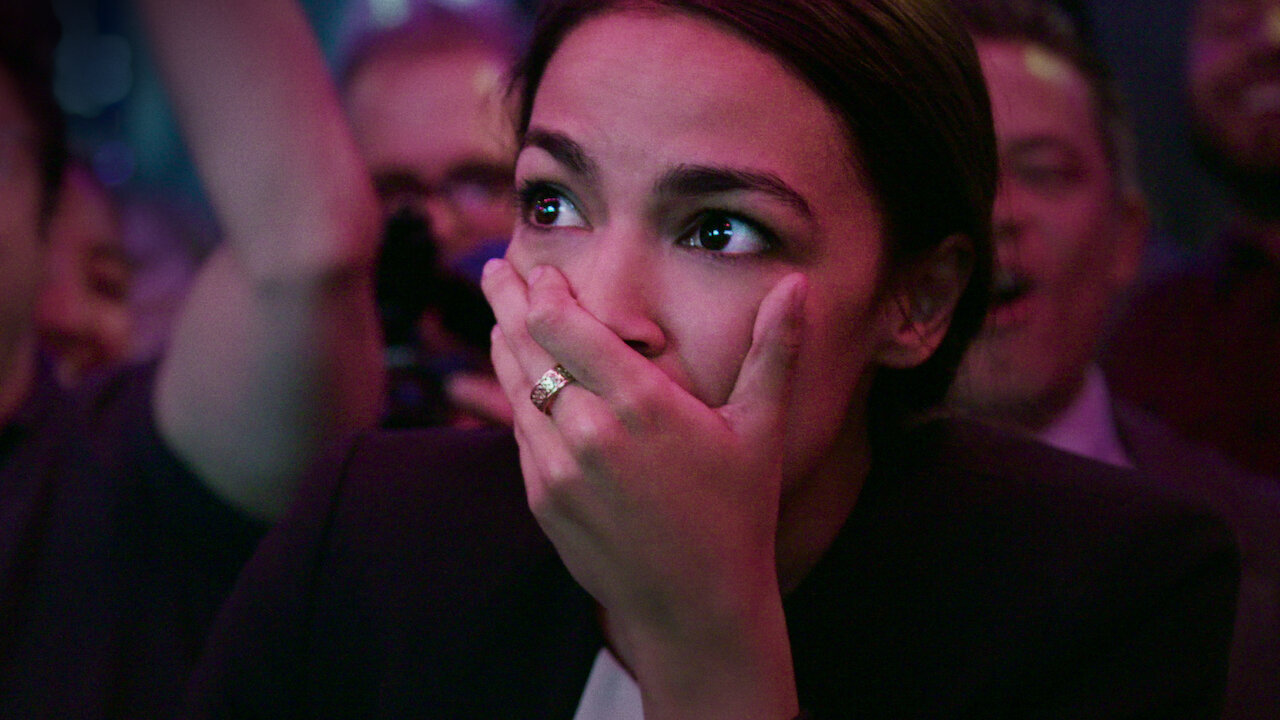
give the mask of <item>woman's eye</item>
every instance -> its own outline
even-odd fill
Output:
[[[680,244],[689,247],[726,254],[756,254],[766,252],[773,245],[767,235],[750,222],[725,213],[714,212],[704,215],[686,236],[681,239]]]
[[[544,228],[559,227],[583,227],[585,222],[574,203],[559,192],[547,187],[535,187],[522,192],[521,201],[525,222],[532,226]]]

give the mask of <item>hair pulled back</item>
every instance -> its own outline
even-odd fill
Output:
[[[991,214],[996,182],[996,149],[988,97],[972,41],[946,0],[550,0],[540,9],[526,55],[515,69],[512,88],[518,99],[517,132],[526,133],[540,82],[553,54],[567,35],[588,18],[619,10],[672,11],[705,18],[775,56],[818,94],[847,128],[851,161],[868,184],[881,212],[887,261],[882,277],[888,284],[950,236],[966,235],[973,244],[970,280],[957,305],[948,332],[935,354],[920,366],[908,369],[881,368],[872,386],[872,413],[897,418],[930,408],[942,400],[967,345],[982,324],[988,301],[992,259]]]

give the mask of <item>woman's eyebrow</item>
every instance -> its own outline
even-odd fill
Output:
[[[592,179],[598,176],[598,167],[581,145],[564,134],[532,127],[525,135],[522,148],[535,147],[547,152],[557,161],[575,173],[587,179]]]
[[[655,185],[655,192],[662,195],[681,196],[699,196],[736,191],[752,191],[767,194],[790,206],[808,219],[812,219],[813,213],[805,198],[775,175],[763,172],[712,166],[680,165],[665,174]]]

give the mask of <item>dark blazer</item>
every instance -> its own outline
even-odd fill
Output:
[[[0,718],[26,720],[171,718],[177,711],[186,681],[217,610],[266,528],[221,503],[166,447],[153,424],[150,403],[154,366],[128,368],[73,397],[62,394],[46,371],[20,414],[0,429]]]
[[[1118,470],[969,425],[938,421],[917,428],[892,447],[882,446],[855,509],[833,546],[786,602],[801,703],[817,717],[910,718],[1211,718],[1221,701],[1238,569],[1235,547],[1225,526],[1208,512],[1152,494]],[[573,582],[526,508],[514,442],[508,436],[416,431],[365,435],[344,448],[309,486],[287,520],[265,540],[221,615],[191,687],[191,717],[460,718],[572,718],[601,639],[591,599]]]
[[[1247,473],[1217,452],[1188,443],[1163,421],[1129,403],[1118,401],[1113,406],[1120,437],[1136,467],[1164,487],[1205,502],[1228,521],[1236,535],[1243,560],[1228,684],[1223,720],[1274,720],[1280,717],[1280,482]]]

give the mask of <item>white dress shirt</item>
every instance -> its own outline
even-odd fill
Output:
[[[1039,441],[1065,451],[1122,467],[1132,467],[1132,463],[1120,440],[1112,408],[1111,396],[1100,368],[1095,365],[1090,367],[1080,391],[1071,403],[1048,427],[1034,435]]]
[[[640,687],[607,648],[602,648],[598,653],[588,678],[580,703],[574,716],[574,720],[644,720]]]

